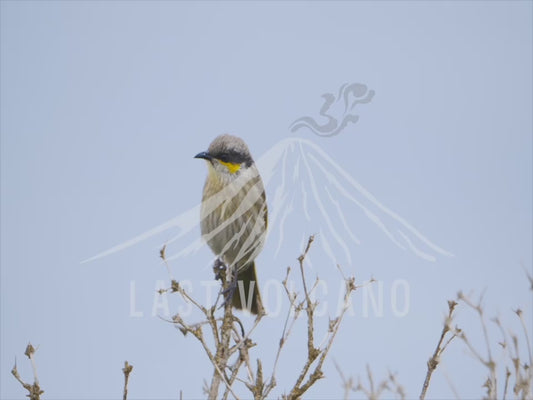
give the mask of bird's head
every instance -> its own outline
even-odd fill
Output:
[[[219,136],[212,141],[207,151],[198,153],[195,157],[206,160],[209,168],[209,173],[220,179],[227,180],[231,180],[240,175],[245,170],[253,165],[253,160],[246,144],[241,138],[227,134]]]

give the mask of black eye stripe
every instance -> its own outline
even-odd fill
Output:
[[[247,167],[251,165],[252,161],[251,157],[242,154],[235,151],[227,151],[217,154],[213,154],[213,157],[218,159],[221,161],[225,162],[238,163],[236,164],[246,163]]]

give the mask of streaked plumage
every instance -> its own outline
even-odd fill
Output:
[[[208,166],[208,175],[204,186],[201,211],[201,227],[202,235],[211,249],[232,271],[236,269],[238,273],[237,279],[243,283],[245,291],[245,299],[242,304],[238,286],[232,299],[234,307],[241,309],[246,306],[250,288],[254,288],[250,308],[251,312],[257,314],[261,306],[254,261],[263,247],[267,226],[267,211],[266,198],[263,183],[245,142],[240,138],[229,135],[220,135],[212,142],[207,152],[200,153],[195,157],[206,159]]]

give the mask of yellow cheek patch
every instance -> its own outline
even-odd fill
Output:
[[[220,163],[228,168],[229,172],[233,174],[237,172],[241,167],[241,165],[237,163],[227,162],[226,162],[219,160]]]

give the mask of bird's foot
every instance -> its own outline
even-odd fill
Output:
[[[227,268],[223,261],[219,258],[217,258],[214,263],[213,268],[216,280],[223,280]]]
[[[223,290],[222,289],[222,294],[224,297],[224,302],[221,307],[226,305],[227,304],[231,304],[233,296],[234,296],[236,288],[237,288],[237,274],[235,271],[232,278],[228,283],[227,287]]]

